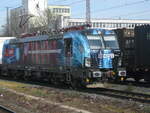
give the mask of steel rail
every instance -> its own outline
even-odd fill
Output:
[[[101,88],[89,88],[86,90],[85,91],[89,93],[93,93],[102,95],[112,97],[124,99],[127,99],[140,102],[145,103],[150,103],[150,95],[146,94],[132,92],[117,90],[113,89]]]
[[[17,113],[9,109],[8,108],[1,105],[0,106],[0,110],[2,110],[8,113]]]

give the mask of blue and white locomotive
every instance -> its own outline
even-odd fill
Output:
[[[5,74],[5,75],[10,76],[17,78],[22,78],[27,80],[34,79],[42,80],[45,79],[53,83],[61,83],[59,82],[70,84],[68,85],[76,86],[80,85],[80,86],[89,84],[97,81],[104,80],[114,77],[116,73],[121,74],[118,76],[125,76],[124,70],[118,70],[118,62],[119,56],[117,56],[119,52],[118,42],[117,44],[116,36],[113,31],[108,30],[92,29],[88,29],[84,26],[75,27],[64,29],[63,33],[52,35],[43,35],[14,39],[8,40],[4,43],[3,50],[3,55],[2,60],[3,64],[3,68],[1,68],[1,74]],[[10,70],[6,74],[6,70]],[[7,74],[10,73],[12,74]]]

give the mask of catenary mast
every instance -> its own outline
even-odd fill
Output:
[[[90,0],[86,0],[86,23],[89,24],[91,23],[91,18],[90,5]]]

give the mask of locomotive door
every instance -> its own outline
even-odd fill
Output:
[[[68,67],[72,66],[71,65],[71,63],[72,59],[71,61],[72,55],[72,39],[70,38],[66,38],[68,39],[64,39],[64,43],[65,49],[64,48],[65,52],[65,65]]]

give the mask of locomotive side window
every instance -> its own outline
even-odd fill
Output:
[[[72,55],[72,39],[70,38],[66,39],[64,41],[65,45],[64,43],[65,49],[65,56],[67,57],[71,57]]]

